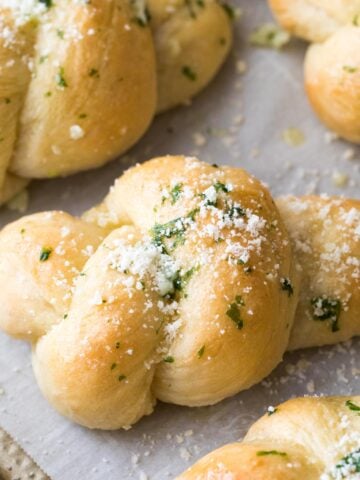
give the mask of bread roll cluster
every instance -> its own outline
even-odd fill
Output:
[[[325,125],[343,138],[356,143],[360,143],[360,0],[269,0],[270,6],[281,25],[292,33],[312,43],[308,50],[305,60],[305,87],[312,106]]]
[[[0,203],[7,200],[26,185],[28,179],[61,176],[100,166],[124,152],[140,138],[150,124],[154,114],[190,100],[213,78],[228,54],[232,40],[231,22],[225,9],[215,0],[151,0],[144,2],[125,0],[46,0],[0,0]]]
[[[213,404],[259,382],[277,366],[286,350],[342,342],[360,333],[360,271],[360,201],[334,197],[289,197],[275,202],[264,185],[242,169],[206,164],[194,158],[167,156],[132,168],[117,180],[103,203],[79,219],[62,212],[45,212],[25,217],[5,227],[0,234],[0,327],[9,334],[32,342],[35,375],[43,393],[60,412],[75,421],[91,428],[114,429],[130,426],[152,411],[157,399],[181,405],[198,406]]]
[[[178,477],[177,480],[240,480],[244,479],[259,480],[355,480],[359,478],[360,466],[360,396],[349,397],[297,398],[273,408],[252,426],[242,442],[228,445],[212,452],[198,462],[186,472]]]

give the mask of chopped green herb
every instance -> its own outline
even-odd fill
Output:
[[[238,294],[235,298],[236,303],[239,305],[244,306],[245,304],[245,303],[241,296],[239,295]]]
[[[177,218],[165,224],[155,224],[152,230],[153,239],[155,244],[162,247],[163,251],[166,252],[164,241],[167,238],[174,238],[174,242],[172,248],[184,243],[185,226],[182,218]]]
[[[346,65],[344,65],[343,68],[343,70],[349,73],[354,73],[358,71],[358,67]]]
[[[167,356],[162,360],[166,363],[174,363],[175,359],[171,356]]]
[[[209,198],[206,193],[200,193],[199,195],[204,201],[204,205],[207,206],[212,206],[217,207],[218,205],[218,198],[212,199]],[[211,186],[215,189],[216,193],[222,192],[227,193],[231,190],[223,183],[218,181]],[[223,212],[231,217],[230,218],[235,215],[236,211],[236,207],[235,206],[229,207],[227,205],[228,209]],[[240,208],[239,211],[241,210]]]
[[[175,204],[178,200],[182,192],[182,190],[183,184],[181,183],[177,184],[176,184],[170,192],[171,202],[171,204]]]
[[[354,26],[360,26],[360,14],[358,14],[353,17],[353,21],[352,22]]]
[[[53,5],[53,0],[38,0],[40,4],[41,3],[44,4],[47,8],[51,8]]]
[[[235,12],[234,8],[230,5],[226,3],[221,3],[221,5],[224,10],[230,19],[233,20],[236,18]]]
[[[182,74],[190,80],[192,81],[196,81],[197,77],[197,75],[193,69],[189,66],[186,65],[182,67]]]
[[[62,39],[64,39],[65,32],[63,30],[57,29],[57,36]]]
[[[235,323],[237,329],[241,330],[243,328],[244,324],[242,318],[241,320],[241,315],[239,307],[239,305],[243,305],[244,304],[237,301],[238,297],[236,297],[236,301],[230,305],[229,309],[226,311],[226,315]]]
[[[169,286],[166,292],[167,293],[163,293],[163,297],[167,299],[175,299],[178,291],[179,293],[182,289],[182,285],[181,270],[177,270],[174,274],[167,278],[172,285],[171,286],[169,282]]]
[[[225,184],[219,181],[217,181],[214,185],[216,192],[220,192],[220,191],[225,193],[229,193],[230,190],[229,189]]]
[[[83,119],[87,118],[87,114],[83,113],[81,114],[79,114],[79,119]]]
[[[144,2],[142,2],[138,0],[130,0],[130,4],[134,12],[133,21],[138,24],[137,25],[141,27],[145,27],[148,26],[149,22],[150,22],[151,18],[150,12],[148,8],[144,6]]]
[[[63,319],[67,319],[68,318],[68,314],[67,313],[63,315]]]
[[[208,207],[218,207],[218,197],[217,199],[215,195],[215,199],[211,199],[205,194],[207,193],[200,193],[199,195],[204,201],[204,205]],[[212,185],[217,193],[221,192],[228,193],[230,192],[230,190],[224,183],[220,182],[217,182]],[[236,211],[237,209],[238,208],[233,205],[229,206],[228,205],[226,201],[226,205],[227,209],[224,211],[224,215],[229,215],[230,217],[231,218],[236,215]],[[239,209],[239,214],[242,209],[240,207]]]
[[[288,453],[275,450],[271,450],[267,451],[264,450],[260,451],[259,451],[255,454],[258,456],[263,456],[276,455],[284,457],[288,455],[286,454]]]
[[[339,319],[342,305],[340,300],[324,297],[313,297],[311,301],[313,319],[317,321],[329,321],[330,323],[332,332],[337,332],[339,329]]]
[[[11,103],[11,99],[9,98],[5,98],[5,104],[10,104]]]
[[[349,479],[352,473],[360,473],[360,449],[357,449],[349,454],[342,458],[339,463],[335,465],[335,466],[331,472],[332,477],[338,479]]]
[[[285,143],[292,147],[296,147],[302,145],[305,141],[305,136],[303,132],[298,128],[294,127],[289,127],[282,132],[282,138]]]
[[[99,78],[100,75],[99,74],[98,70],[94,68],[91,68],[89,71],[89,76],[92,77]]]
[[[113,363],[110,368],[112,370],[114,370],[117,366],[117,364],[115,363]]]
[[[356,404],[349,400],[347,401],[346,401],[345,405],[352,411],[358,412],[359,416],[360,414],[360,406],[356,405]]]
[[[55,77],[57,85],[62,88],[67,88],[68,86],[68,84],[66,80],[65,79],[64,72],[64,68],[62,67],[60,67],[58,72]]]
[[[127,377],[126,376],[122,374],[123,375],[119,375],[118,380],[119,381],[121,382],[122,381],[126,379]]]
[[[165,322],[166,321],[162,320],[161,321],[159,325],[156,329],[155,331],[156,335],[158,335],[162,328]]]
[[[48,58],[50,56],[46,55],[41,55],[43,56],[40,56],[39,60],[39,64],[43,64]]]
[[[194,222],[196,214],[199,212],[199,209],[194,209],[188,213],[185,217],[179,217],[167,223],[163,224],[155,224],[151,231],[153,238],[154,243],[158,246],[161,246],[164,252],[166,252],[165,244],[164,243],[165,239],[175,238],[171,248],[174,249],[179,245],[183,244],[185,240],[184,236],[186,229],[190,222]]]
[[[52,92],[51,91],[47,91],[44,95],[45,97],[49,97],[52,96]]]
[[[287,291],[289,297],[293,295],[294,291],[292,284],[289,278],[281,278],[280,281],[281,287],[283,291]]]
[[[135,18],[136,23],[141,27],[145,27],[148,26],[151,19],[151,15],[147,7],[143,11],[138,14]]]
[[[196,7],[199,7],[204,8],[205,4],[204,5],[204,0],[194,0],[196,1],[190,0],[185,0],[185,4],[188,10],[189,14],[191,18],[195,19],[197,18],[197,14]]]
[[[193,223],[195,221],[195,217],[199,211],[199,210],[200,209],[196,208],[194,209],[187,214],[186,218],[190,219]]]
[[[290,41],[290,34],[282,29],[278,25],[266,23],[254,31],[250,36],[249,40],[252,45],[260,47],[264,47],[271,48],[280,49]]]
[[[193,275],[197,269],[197,267],[193,267],[184,273],[182,275],[180,269],[177,273],[173,281],[174,286],[174,290],[182,292],[185,288]]]
[[[203,345],[199,350],[197,353],[197,357],[200,359],[203,355],[205,351],[205,345]]]
[[[233,205],[229,206],[226,207],[225,214],[226,214],[232,219],[235,217],[244,217],[246,214],[245,210],[243,208]]]
[[[48,260],[53,250],[51,247],[43,247],[40,253],[39,261],[44,262]]]

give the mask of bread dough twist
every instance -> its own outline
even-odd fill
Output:
[[[342,137],[356,143],[360,143],[360,0],[269,0],[270,5],[278,21],[290,32],[315,44],[309,47],[305,61],[305,85],[308,96],[313,107],[320,118],[328,127]]]
[[[5,227],[0,235],[0,326],[10,335],[30,341],[33,346],[33,363],[36,376],[43,393],[60,412],[88,427],[110,429],[129,426],[152,411],[156,400],[191,406],[209,405],[256,384],[274,369],[287,349],[337,343],[360,333],[359,253],[360,202],[341,198],[311,197],[278,199],[276,206],[265,186],[242,169],[212,166],[192,158],[162,157],[132,168],[118,179],[103,203],[78,219],[62,212],[48,212],[27,216]]]
[[[360,468],[360,395],[351,397],[303,398],[293,399],[271,410],[252,426],[242,442],[225,446],[210,453],[177,478],[177,480],[238,480],[242,479],[261,480],[269,479],[274,480],[355,480],[359,478]]]
[[[215,0],[205,0],[201,2],[180,0],[149,0],[146,6],[141,2],[129,0],[94,0],[90,2],[74,0],[41,1],[37,0],[0,0],[0,163],[0,202],[5,201],[26,185],[26,179],[61,176],[100,166],[124,152],[140,138],[149,125],[155,113],[188,101],[212,79],[224,61],[230,49],[232,38],[230,21],[224,8]]]

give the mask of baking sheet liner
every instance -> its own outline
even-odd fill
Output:
[[[264,0],[236,0],[235,4],[243,10],[243,17],[235,25],[235,47],[229,60],[216,80],[188,107],[180,108],[158,117],[146,135],[128,155],[94,172],[87,172],[70,178],[32,183],[28,213],[51,209],[63,209],[77,215],[101,200],[114,180],[125,168],[154,156],[171,153],[197,155],[205,161],[244,167],[267,183],[274,195],[293,193],[298,194],[323,192],[359,197],[360,173],[360,150],[348,144],[334,139],[318,121],[309,106],[303,91],[302,66],[306,43],[294,40],[281,52],[251,47],[248,42],[249,34],[257,27],[272,19]],[[264,413],[267,407],[297,395],[352,394],[360,392],[360,339],[336,346],[285,354],[284,361],[271,376],[255,387],[211,407],[189,409],[159,403],[154,414],[142,420],[129,431],[106,432],[86,430],[59,416],[41,396],[32,373],[29,346],[0,333],[0,423],[54,480],[72,480],[76,478],[162,480],[174,477],[201,456],[218,446],[241,438],[254,420]],[[297,147],[290,146],[281,138],[287,128],[298,128],[304,135],[305,141]],[[18,217],[18,213],[3,208],[0,213],[1,226]]]

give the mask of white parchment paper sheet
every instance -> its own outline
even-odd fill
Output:
[[[124,158],[94,172],[83,173],[71,178],[33,183],[30,189],[31,200],[28,213],[50,209],[63,209],[77,215],[103,198],[115,178],[128,166],[160,154],[175,153],[194,154],[207,161],[244,167],[269,184],[273,194],[323,192],[360,197],[360,150],[342,141],[327,142],[324,129],[313,114],[303,93],[302,65],[306,44],[295,40],[281,52],[250,47],[247,40],[251,31],[271,18],[264,0],[236,0],[236,4],[243,9],[243,17],[236,25],[235,48],[224,69],[211,86],[196,99],[191,107],[180,108],[157,118],[144,139]],[[208,451],[227,442],[241,438],[249,426],[269,406],[296,395],[313,394],[348,394],[360,392],[360,340],[348,344],[287,354],[281,366],[263,383],[215,406],[192,410],[159,403],[154,414],[144,419],[129,431],[108,432],[90,431],[73,424],[58,415],[41,396],[32,375],[29,346],[0,335],[0,424],[12,434],[54,480],[141,479],[161,480],[171,478]],[[281,132],[290,127],[300,128],[306,137],[302,146],[291,147],[282,140]],[[336,171],[349,176],[348,187],[339,188],[334,184],[333,177]],[[19,216],[3,208],[0,212],[0,223],[4,224]],[[241,76],[241,61],[246,61],[247,71]]]

